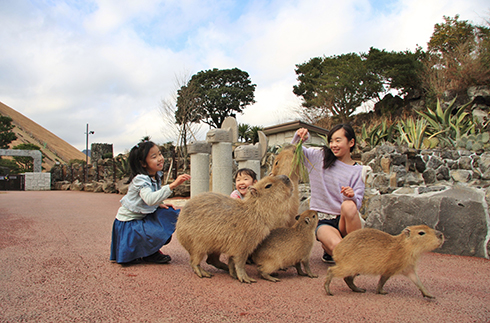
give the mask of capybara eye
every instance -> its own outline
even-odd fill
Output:
[[[267,189],[268,189],[273,186],[272,185],[272,184],[268,184],[264,187]]]
[[[426,234],[425,233],[424,231],[420,231],[418,234],[422,236]]]

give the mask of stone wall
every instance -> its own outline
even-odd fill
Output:
[[[489,211],[490,197],[490,152],[473,152],[461,150],[415,150],[389,145],[384,145],[362,154],[362,163],[371,167],[372,171],[367,178],[364,202],[361,211],[366,221],[366,226],[376,228],[392,234],[398,234],[406,226],[417,224],[426,224],[443,232],[447,240],[437,252],[488,258],[489,253],[490,225]]]
[[[37,191],[50,190],[51,188],[51,174],[49,173],[33,172],[23,173],[25,182],[25,190],[28,191]]]

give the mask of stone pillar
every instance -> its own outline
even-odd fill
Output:
[[[238,168],[248,168],[253,170],[257,175],[257,180],[261,180],[261,160],[265,155],[267,151],[268,144],[268,140],[265,134],[261,131],[258,132],[259,138],[259,143],[252,145],[242,145],[237,147],[234,152],[235,156],[235,159],[238,163]]]
[[[213,129],[208,132],[206,137],[206,141],[212,144],[212,191],[228,195],[233,191],[233,186],[232,175],[233,170],[232,147],[232,143],[237,141],[238,133],[238,127],[235,119],[231,117],[227,117],[223,123],[221,129]]]
[[[199,141],[193,142],[188,146],[188,152],[190,156],[190,173],[191,177],[190,184],[190,194],[191,198],[201,193],[209,191],[209,164],[211,149],[211,144],[204,141]]]
[[[253,170],[257,175],[257,180],[260,180],[261,174],[261,166],[260,168],[261,159],[259,147],[256,145],[241,145],[236,148],[234,152],[235,155],[235,159],[238,163],[238,169],[244,168],[248,168]]]

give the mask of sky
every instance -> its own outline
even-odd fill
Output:
[[[113,143],[115,154],[127,151],[146,135],[158,144],[177,140],[176,127],[164,106],[174,106],[177,90],[196,73],[214,68],[223,69],[238,68],[248,73],[253,84],[257,84],[255,92],[256,103],[245,108],[244,113],[237,116],[237,122],[264,127],[297,120],[301,100],[291,92],[298,83],[295,72],[296,65],[304,63],[315,57],[368,52],[370,47],[392,51],[414,50],[418,45],[425,49],[436,24],[445,22],[442,17],[460,15],[460,20],[467,20],[474,24],[485,25],[490,15],[490,5],[487,0],[198,0],[97,0],[93,1],[71,0],[0,0],[0,101],[31,119],[80,150],[85,149],[87,123],[94,133],[89,136],[90,143]],[[209,127],[204,125],[196,129],[196,140],[204,140]]]

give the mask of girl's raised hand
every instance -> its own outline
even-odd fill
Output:
[[[307,129],[305,128],[301,128],[297,130],[297,133],[299,137],[300,137],[302,141],[306,141],[309,137],[309,133]]]
[[[169,183],[169,188],[173,190],[176,187],[180,185],[191,178],[190,175],[186,174],[181,174],[183,175],[179,175],[175,181],[170,184]]]
[[[342,194],[347,197],[350,198],[354,197],[354,192],[352,188],[347,186],[348,187],[342,186],[341,187],[341,192],[340,190],[341,194]]]

